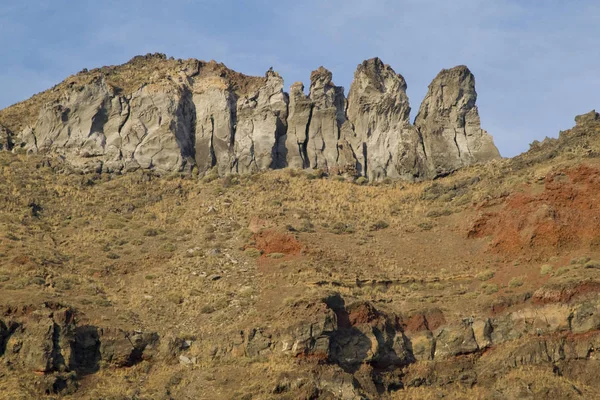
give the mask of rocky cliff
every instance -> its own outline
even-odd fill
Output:
[[[463,166],[482,161],[487,161],[499,158],[499,153],[490,135],[485,131],[481,129],[480,120],[476,104],[475,78],[466,66],[459,66],[448,70],[442,70],[429,86],[429,89],[416,117],[415,125],[421,134],[429,171],[431,175],[435,176],[447,174]]]
[[[413,127],[409,120],[410,110],[404,78],[376,57],[359,65],[347,99],[343,88],[334,84],[331,72],[321,66],[311,74],[309,93],[305,95],[302,83],[293,84],[289,94],[284,92],[284,80],[271,69],[262,77],[252,77],[237,73],[216,62],[168,59],[161,54],[136,57],[126,64],[80,72],[51,89],[0,112],[0,122],[13,132],[15,145],[29,152],[54,152],[60,154],[76,167],[110,172],[149,169],[165,172],[197,169],[201,175],[213,170],[221,176],[284,167],[320,169],[330,174],[362,175],[374,180],[393,178],[420,180],[447,174],[463,166],[500,157],[490,136],[481,129],[477,109],[474,77],[465,66],[443,71],[433,80]]]

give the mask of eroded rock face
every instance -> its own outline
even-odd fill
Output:
[[[39,307],[29,306],[17,308],[1,306],[0,335],[0,363],[24,370],[24,374],[33,373],[47,377],[49,388],[42,384],[38,389],[43,394],[66,392],[76,389],[73,385],[76,377],[99,371],[102,362],[107,366],[118,367],[131,366],[145,360],[149,360],[157,354],[159,339],[158,334],[134,331],[128,332],[112,328],[105,329],[89,325],[78,325],[76,314],[72,308],[56,304],[44,304]]]
[[[266,73],[265,85],[259,88],[257,92],[238,101],[237,110],[237,125],[235,133],[235,146],[234,150],[235,158],[232,172],[243,173],[252,172],[281,166],[285,164],[285,146],[281,146],[280,142],[286,133],[288,106],[288,95],[283,92],[283,79],[275,72],[271,70]]]
[[[499,152],[493,143],[491,136],[485,131],[481,129],[480,120],[476,104],[475,78],[466,66],[459,66],[448,70],[442,70],[432,82],[415,120],[415,125],[422,137],[430,176],[438,176],[447,174],[461,167],[477,162],[483,162],[500,158]]]
[[[550,364],[574,376],[586,375],[577,371],[579,364],[594,367],[599,343],[598,301],[595,297],[573,304],[548,304],[541,306],[532,305],[492,317],[455,317],[448,321],[440,309],[427,309],[404,315],[396,315],[377,308],[371,303],[362,301],[346,304],[344,299],[336,293],[323,299],[308,303],[304,302],[292,305],[279,316],[291,322],[290,326],[277,329],[255,328],[242,332],[237,341],[225,345],[221,350],[214,353],[218,357],[292,357],[320,365],[327,365],[328,377],[323,375],[315,380],[320,390],[336,388],[337,393],[344,387],[351,393],[363,393],[369,397],[405,386],[448,385],[458,381],[471,385],[481,380],[494,381],[493,374],[504,373],[521,366]],[[353,384],[346,386],[341,383],[349,378]]]
[[[296,82],[290,87],[288,124],[285,145],[287,151],[286,160],[287,167],[298,169],[310,167],[307,151],[308,139],[308,132],[312,116],[313,104],[309,97],[304,92],[304,85],[300,82]]]
[[[98,79],[83,87],[68,91],[56,102],[43,106],[35,125],[24,130],[21,136],[27,150],[44,152],[51,151],[61,154],[76,166],[83,166],[97,159],[104,163],[104,169],[110,171],[139,169],[156,169],[160,171],[180,170],[186,157],[191,157],[194,144],[188,128],[193,117],[188,113],[189,105],[189,96],[182,88],[148,85],[144,86],[129,96],[120,96],[102,79]]]
[[[347,114],[354,127],[354,137],[350,141],[357,155],[359,172],[371,179],[387,177],[409,179],[418,176],[423,164],[424,155],[418,134],[410,124],[410,107],[406,92],[407,84],[403,77],[395,72],[389,65],[385,65],[380,59],[375,58],[365,61],[359,65],[349,92]]]
[[[38,96],[39,101],[25,102],[0,112],[0,119],[11,122],[6,129],[0,127],[0,149],[11,149],[15,144],[30,152],[52,152],[60,154],[73,166],[84,171],[128,172],[139,168],[167,172],[197,169],[200,174],[215,173],[221,176],[233,173],[244,174],[272,168],[301,168],[320,169],[329,174],[363,175],[372,180],[391,179],[422,180],[450,173],[460,167],[497,158],[499,154],[488,134],[480,128],[473,74],[464,66],[443,70],[432,83],[413,126],[409,123],[410,108],[404,78],[376,57],[359,64],[347,100],[343,88],[334,84],[331,72],[321,67],[311,73],[308,96],[300,82],[292,85],[289,95],[283,91],[284,79],[271,69],[262,77],[245,76],[212,61],[207,63],[196,60],[168,60],[162,54],[135,58],[121,66],[81,72]]]

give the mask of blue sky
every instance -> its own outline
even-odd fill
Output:
[[[414,118],[429,83],[441,69],[465,63],[476,76],[482,126],[491,133],[503,156],[512,156],[526,150],[533,140],[555,135],[572,126],[574,116],[600,107],[600,3],[596,0],[370,0],[304,0],[300,1],[226,0],[106,0],[102,1],[78,0],[2,0],[0,7],[0,109],[48,88],[81,69],[123,63],[139,53],[162,52],[177,58],[215,59],[245,74],[262,75],[271,65],[282,74],[288,86],[295,81],[307,83],[311,71],[322,65],[331,70],[336,84],[349,88],[356,65],[365,59],[378,56],[406,78]]]

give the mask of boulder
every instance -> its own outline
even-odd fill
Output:
[[[434,355],[435,359],[441,359],[454,357],[460,355],[468,354],[477,352],[479,349],[474,333],[471,320],[467,319],[460,323],[443,327],[435,332],[436,343]]]
[[[296,357],[300,357],[327,360],[329,356],[331,337],[337,329],[337,319],[336,314],[323,303],[318,303],[312,308],[313,312],[306,318],[289,328],[282,341],[282,350]]]
[[[578,304],[573,312],[569,317],[570,328],[575,333],[585,333],[591,331],[595,331],[600,329],[600,307],[598,302],[583,302],[585,303]]]
[[[267,354],[271,352],[271,348],[272,342],[271,335],[264,330],[259,328],[255,328],[250,330],[247,334],[245,347],[246,349],[246,355],[249,357],[255,357]]]
[[[491,322],[488,318],[478,318],[473,321],[472,327],[475,339],[477,344],[480,349],[485,349],[489,347],[493,344],[491,336],[493,329]]]
[[[106,328],[104,329],[98,329],[99,351],[101,360],[107,364],[117,367],[124,367],[134,365],[144,360],[150,359],[158,348],[159,338],[156,333],[147,333],[135,331],[131,332],[112,328]]]
[[[410,348],[413,356],[415,360],[420,361],[430,361],[434,359],[435,345],[435,340],[433,334],[428,330],[423,330],[421,331],[407,334],[408,339],[410,344]]]
[[[13,364],[20,365],[27,370],[39,373],[61,372],[69,369],[72,355],[73,332],[74,328],[73,311],[68,308],[58,308],[54,310],[46,308],[41,308],[17,319],[12,319],[6,324],[0,324],[0,355],[4,355]]]

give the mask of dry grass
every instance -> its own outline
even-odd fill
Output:
[[[202,338],[186,354],[201,361],[194,367],[156,364],[148,373],[141,365],[125,372],[105,370],[93,377],[99,385],[115,383],[114,391],[102,395],[129,396],[140,386],[144,398],[161,398],[166,387],[183,398],[195,390],[215,399],[236,398],[251,392],[256,398],[269,398],[280,373],[287,371],[309,371],[310,367],[295,364],[290,359],[211,362],[210,351],[220,340],[253,327],[283,328],[289,324],[284,311],[335,290],[349,300],[374,301],[380,308],[401,314],[434,306],[442,309],[448,320],[484,313],[498,296],[534,290],[544,281],[558,282],[595,276],[598,270],[587,266],[592,258],[573,265],[567,273],[540,276],[540,260],[523,258],[519,261],[489,252],[487,238],[469,239],[466,235],[479,212],[477,205],[517,188],[538,173],[533,169],[510,173],[508,161],[472,167],[432,183],[357,184],[336,179],[306,178],[303,174],[283,170],[233,178],[198,181],[190,177],[175,175],[165,179],[144,171],[127,175],[83,175],[63,173],[68,168],[53,160],[54,168],[45,167],[41,157],[0,153],[0,299],[9,304],[37,304],[50,300],[72,305],[92,324],[153,331],[170,335]],[[278,247],[265,252],[254,232],[275,232],[280,237],[292,237],[302,248],[292,255]],[[443,388],[448,397],[488,395],[487,389]],[[398,398],[427,398],[432,392],[426,388],[397,393]],[[568,264],[573,254],[563,254],[558,262]],[[521,286],[509,280],[518,274]],[[135,383],[149,375],[153,378]],[[268,378],[260,379],[265,370]]]

